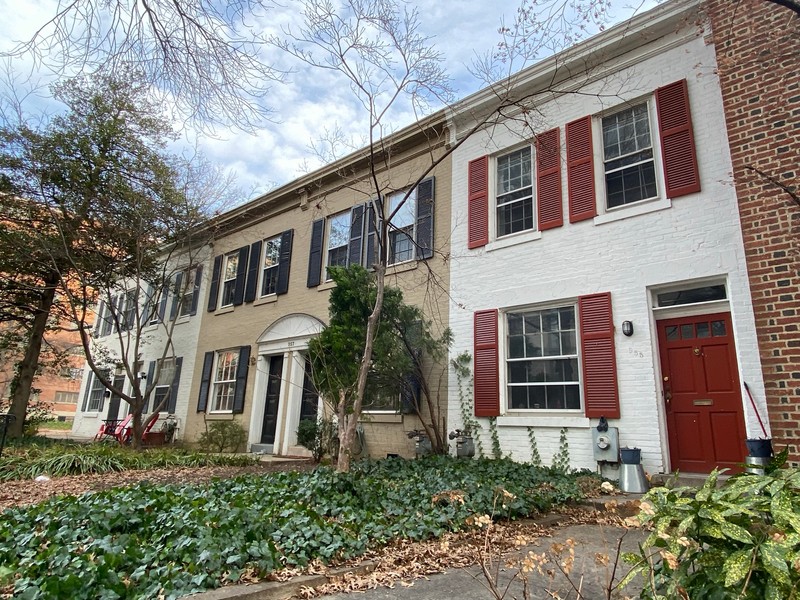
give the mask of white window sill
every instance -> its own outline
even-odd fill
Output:
[[[220,315],[227,314],[233,312],[235,307],[232,305],[226,305],[228,306],[221,307],[215,311],[215,315]]]
[[[327,280],[316,287],[318,291],[326,291],[335,287],[336,285],[335,281],[331,280]]]
[[[592,426],[590,419],[574,411],[567,411],[560,413],[549,411],[542,413],[542,411],[530,410],[532,411],[520,411],[508,412],[504,415],[497,417],[497,426],[522,427],[583,428],[588,429]]]
[[[604,214],[596,216],[593,221],[595,225],[598,225],[640,215],[652,213],[671,208],[671,200],[667,198],[661,199],[646,200],[608,210]]]
[[[500,249],[534,241],[542,238],[542,231],[526,231],[502,237],[488,243],[485,247],[486,251],[489,252]]]
[[[360,422],[361,421],[376,423],[402,423],[403,419],[403,415],[393,412],[372,412],[364,411],[361,416]]]
[[[209,420],[233,420],[234,416],[232,411],[215,411],[207,413],[206,418]]]
[[[99,411],[95,411],[89,412],[88,411],[83,413],[83,418],[88,418],[93,419],[98,418],[100,414]]]
[[[395,263],[387,267],[386,275],[390,275],[397,274],[413,270],[417,268],[417,259],[412,259],[412,260]]]
[[[253,306],[258,306],[266,304],[275,303],[277,300],[277,294],[271,294],[257,299],[253,302]]]

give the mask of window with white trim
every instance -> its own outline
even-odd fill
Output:
[[[649,106],[647,102],[642,103],[602,117],[603,158],[607,208],[613,208],[657,197],[656,171]]]
[[[236,374],[239,356],[239,350],[227,350],[217,352],[215,366],[213,382],[213,395],[211,405],[211,410],[217,412],[229,412],[233,410],[233,405],[236,382]]]
[[[98,412],[102,409],[104,397],[106,389],[101,380],[98,376],[93,374],[91,390],[90,391],[87,404],[86,412]],[[105,378],[109,377],[111,371],[105,370],[103,374]]]
[[[77,404],[78,400],[78,392],[64,391],[55,391],[54,403],[59,404]]]
[[[369,392],[365,395],[363,407],[364,412],[375,413],[397,413],[400,411],[401,399],[399,391],[388,389],[383,389]]]
[[[239,255],[238,251],[224,256],[224,263],[222,293],[220,304],[221,307],[233,305],[236,285],[238,267]]]
[[[496,158],[496,226],[497,238],[522,231],[534,229],[534,218],[532,172],[532,154],[530,145]]]
[[[577,410],[581,408],[580,379],[575,305],[511,312],[506,314],[506,363],[508,408],[512,410]]]
[[[263,255],[261,285],[261,297],[277,293],[281,248],[281,236],[278,236],[264,241],[263,246]]]
[[[153,407],[161,407],[160,410],[164,410],[168,407],[166,403],[162,404],[170,391],[173,381],[175,373],[175,357],[170,357],[159,361],[161,366],[157,380],[155,389],[153,393],[154,396]]]
[[[328,218],[327,223],[327,233],[326,270],[326,279],[330,281],[330,275],[327,271],[330,267],[337,267],[335,266],[347,267],[348,261],[348,246],[350,238],[351,220],[351,213],[349,210]]]
[[[399,192],[390,196],[389,214],[393,216],[389,223],[389,264],[393,264],[413,260],[415,256],[415,234],[417,193],[415,188],[406,196],[407,192]]]
[[[185,270],[181,279],[181,289],[177,291],[181,296],[179,312],[179,316],[186,316],[191,314],[197,279],[197,267]]]

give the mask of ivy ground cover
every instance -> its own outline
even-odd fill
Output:
[[[0,515],[0,581],[5,591],[23,598],[171,598],[237,581],[244,574],[262,576],[285,566],[301,566],[316,558],[326,562],[355,556],[396,538],[424,539],[464,528],[466,519],[475,514],[494,514],[515,519],[549,509],[553,504],[580,498],[579,477],[506,460],[458,461],[445,456],[413,461],[394,459],[356,464],[349,474],[337,474],[324,466],[312,472],[246,476],[199,486],[159,486],[146,484],[75,497],[60,497],[31,507],[10,509]]]

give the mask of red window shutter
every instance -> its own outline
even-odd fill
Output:
[[[578,303],[579,312],[585,408],[585,415],[590,418],[620,418],[620,413],[617,380],[613,322],[610,293],[580,296]]]
[[[537,162],[537,185],[538,225],[539,231],[562,226],[563,224],[562,188],[561,184],[560,135],[559,128],[555,128],[537,136],[536,142]]]
[[[687,82],[685,79],[657,89],[655,93],[666,188],[667,197],[674,198],[701,191],[700,183],[690,111]]]
[[[486,245],[489,239],[488,224],[488,156],[484,156],[469,162],[468,168],[468,248],[472,249]]]
[[[567,124],[565,128],[567,153],[567,174],[569,209],[570,222],[573,223],[592,218],[596,215],[596,205],[592,137],[592,119],[590,115]]]
[[[477,311],[474,315],[474,411],[476,416],[496,416],[500,415],[499,396],[498,328],[498,312],[496,308],[491,310]]]

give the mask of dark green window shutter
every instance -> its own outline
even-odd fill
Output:
[[[244,300],[244,292],[248,263],[249,246],[243,246],[238,251],[237,273],[236,278],[233,299],[233,305],[237,306],[242,304]]]
[[[279,261],[276,294],[280,295],[288,293],[289,280],[291,261],[293,238],[293,229],[289,229],[281,234],[280,258]]]
[[[244,299],[245,302],[251,302],[255,300],[256,296],[261,260],[262,241],[257,241],[250,246],[250,251],[249,266],[247,271],[247,275]]]
[[[194,286],[191,303],[190,314],[192,316],[196,315],[199,303],[201,283],[202,283],[202,276],[203,268],[201,264],[200,266],[196,267],[195,274]]]
[[[201,374],[201,381],[198,399],[197,412],[205,412],[207,407],[214,359],[214,351],[205,352],[203,366]]]
[[[323,243],[325,219],[320,219],[313,222],[309,256],[307,283],[307,287],[315,287],[320,284],[322,263],[322,249]]]
[[[234,392],[233,413],[238,414],[243,413],[244,409],[244,398],[248,372],[251,347],[249,345],[240,347],[239,358],[237,365],[235,389]]]
[[[350,238],[348,246],[348,265],[361,264],[363,239],[364,235],[364,205],[357,205],[351,211],[351,223]]]
[[[174,414],[176,410],[176,406],[181,374],[182,361],[182,357],[175,357],[175,363],[174,376],[171,385],[166,409],[168,414]]]
[[[154,397],[155,393],[154,378],[156,365],[156,361],[150,361],[148,366],[147,379],[143,382],[140,381],[140,388],[144,393],[150,387],[150,395]],[[149,407],[149,397],[146,397],[142,410],[142,415],[146,415]],[[153,406],[154,410],[157,407]]]
[[[221,273],[223,255],[216,256],[214,261],[207,309],[210,313],[216,310],[219,292],[219,281]]]
[[[418,259],[430,259],[433,255],[433,250],[434,218],[433,212],[434,202],[434,178],[432,177],[421,182],[417,189],[416,224],[416,240],[417,248],[416,253]]]

